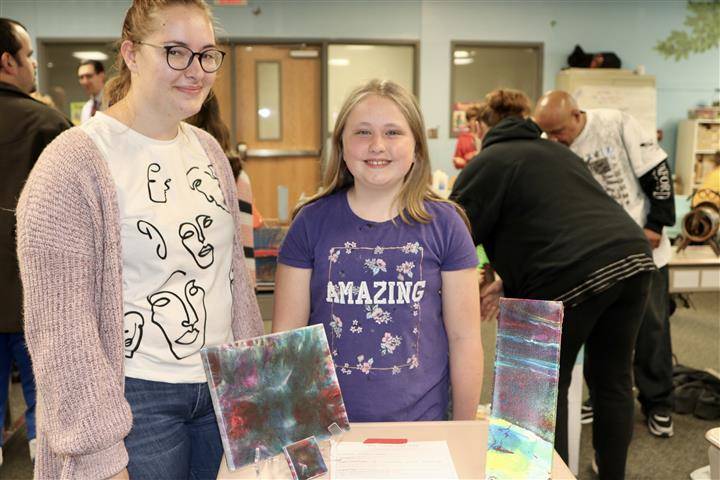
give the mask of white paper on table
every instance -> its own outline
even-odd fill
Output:
[[[378,479],[458,479],[448,446],[446,441],[428,441],[426,442],[411,442],[404,444],[366,444],[359,442],[342,442],[334,448],[330,467],[331,475],[331,480]]]

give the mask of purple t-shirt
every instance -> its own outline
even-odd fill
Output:
[[[351,211],[345,190],[319,200],[303,208],[292,224],[279,252],[279,262],[294,267],[312,269],[310,324],[322,323],[325,328],[350,421],[396,421],[443,420],[447,409],[449,376],[448,341],[443,320],[441,294],[441,271],[451,271],[477,267],[477,256],[468,229],[452,205],[439,202],[426,202],[426,208],[433,219],[429,224],[406,224],[400,219],[380,223],[363,220]]]

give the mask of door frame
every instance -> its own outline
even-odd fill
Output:
[[[230,62],[228,68],[231,68],[230,82],[233,87],[231,91],[231,97],[232,106],[230,131],[231,135],[231,145],[237,145],[236,131],[237,127],[237,118],[235,107],[237,99],[235,85],[237,85],[235,47],[239,45],[260,45],[283,46],[302,48],[308,46],[320,47],[321,74],[321,90],[320,94],[321,102],[321,116],[319,145],[321,160],[324,156],[324,148],[326,140],[326,133],[328,126],[327,110],[328,96],[328,46],[333,45],[348,45],[407,46],[413,47],[413,93],[418,99],[420,92],[420,44],[420,40],[383,39],[335,38],[331,39],[323,38],[262,38],[254,37],[250,38],[233,36],[234,37],[219,38],[218,43],[229,47],[230,52],[226,57],[225,63]]]

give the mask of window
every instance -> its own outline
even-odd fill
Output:
[[[487,93],[498,88],[510,88],[523,91],[532,99],[537,99],[542,92],[543,48],[542,43],[497,43],[453,42],[451,46],[451,129],[451,136],[456,136],[465,123],[464,111],[471,105],[481,103]]]
[[[72,119],[74,123],[79,123],[80,113],[84,104],[88,101],[89,97],[79,83],[77,74],[80,62],[87,59],[100,60],[105,65],[106,83],[113,71],[112,66],[115,60],[115,50],[112,42],[66,42],[58,43],[47,41],[49,42],[40,42],[39,55],[39,69],[40,91],[50,96],[59,110]]]
[[[416,50],[415,45],[409,44],[396,45],[388,44],[330,44],[327,51],[328,91],[327,116],[327,125],[328,133],[332,132],[339,111],[344,101],[353,89],[375,78],[391,80],[399,84],[411,92],[416,93],[416,64],[415,60]]]

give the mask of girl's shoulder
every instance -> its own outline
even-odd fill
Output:
[[[323,217],[341,207],[345,201],[346,191],[342,189],[342,191],[335,192],[317,199],[302,206],[297,215],[296,218],[310,218]]]
[[[426,199],[424,202],[425,209],[431,216],[433,222],[439,221],[440,222],[447,222],[448,220],[452,220],[456,218],[461,218],[458,210],[459,206],[455,203],[451,201],[444,201],[433,199]]]

